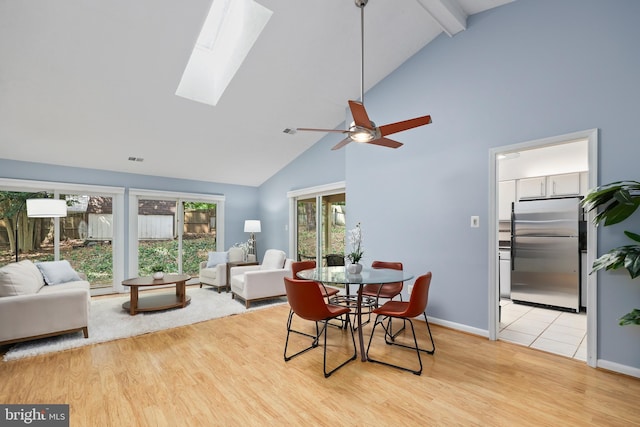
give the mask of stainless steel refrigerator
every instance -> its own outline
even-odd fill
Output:
[[[579,240],[580,198],[563,198],[514,202],[512,211],[511,272],[511,301],[540,304],[579,311],[580,305],[580,265]]]

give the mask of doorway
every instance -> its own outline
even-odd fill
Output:
[[[291,256],[299,260],[314,259],[318,266],[331,264],[335,265],[336,261],[344,263],[344,255],[346,216],[346,196],[344,183],[340,182],[333,184],[292,191],[287,194],[289,201],[289,247]]]
[[[542,323],[556,321],[571,325],[570,314],[529,305],[511,304],[503,282],[501,287],[501,272],[504,279],[505,266],[510,264],[510,260],[506,261],[500,256],[510,244],[510,216],[505,218],[507,205],[510,211],[511,200],[504,196],[505,189],[514,191],[513,201],[523,198],[545,198],[562,197],[565,191],[576,196],[597,185],[597,129],[593,129],[544,139],[490,149],[490,195],[491,207],[490,211],[489,292],[489,339],[508,339],[508,332],[500,332],[515,319],[520,319],[520,325],[526,324],[526,316],[538,316],[538,322],[527,331],[531,335],[537,334],[534,340],[546,330],[547,339],[559,325],[551,328]],[[586,361],[591,366],[595,366],[597,345],[596,326],[597,313],[596,276],[587,274],[583,282],[586,313]],[[584,222],[586,233],[586,253],[583,264],[587,266],[592,265],[596,249],[596,234],[590,213]],[[580,147],[584,162],[582,166],[570,165],[580,159],[566,157]],[[578,179],[578,193],[574,185],[568,190],[563,185]],[[546,351],[541,344],[546,339],[540,339],[538,346],[532,346]],[[524,168],[523,160],[531,160]],[[505,316],[502,323],[501,315]]]

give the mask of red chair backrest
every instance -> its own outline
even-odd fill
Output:
[[[399,262],[373,261],[371,266],[372,268],[383,269],[403,270],[403,263]],[[400,293],[403,286],[402,282],[397,282],[393,283],[389,283],[382,285],[382,287],[386,293],[391,293],[395,292]],[[365,285],[365,288],[369,288],[369,286],[376,287],[380,285]]]
[[[291,269],[293,278],[297,278],[297,273],[300,271],[308,269],[312,269],[316,268],[316,261],[314,260],[306,260],[304,261],[298,261],[292,262]]]
[[[320,289],[318,285],[315,281],[289,278],[285,277],[284,279],[287,297],[290,306],[295,314],[304,319],[312,321],[317,321],[326,319],[332,316],[332,313],[328,310]]]
[[[406,310],[403,316],[410,317],[416,317],[421,315],[425,312],[428,301],[428,297],[432,274],[430,271],[424,275],[418,277],[415,282],[412,291],[408,305]]]

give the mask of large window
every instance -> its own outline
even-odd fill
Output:
[[[75,270],[85,274],[91,285],[92,294],[110,293],[122,280],[123,246],[123,237],[122,226],[116,228],[115,221],[118,210],[122,216],[122,195],[125,191],[120,188],[15,180],[0,180],[0,266],[16,260],[16,225],[18,230],[17,249],[18,260],[28,259],[34,262],[42,261],[67,260]],[[60,218],[29,218],[26,212],[26,199],[45,197],[65,200],[67,205],[67,216]],[[118,266],[114,260],[121,260]]]
[[[297,191],[289,193],[292,207],[293,225],[292,245],[299,260],[314,259],[320,265],[343,263],[345,239],[346,202],[343,184],[339,185]]]
[[[130,261],[129,277],[151,275],[155,266],[161,266],[163,271],[169,273],[185,273],[196,279],[199,273],[199,264],[207,259],[208,252],[224,246],[221,227],[222,223],[224,196],[181,194],[140,190],[130,190],[130,236],[135,232],[136,240],[130,240],[131,254],[135,256]]]

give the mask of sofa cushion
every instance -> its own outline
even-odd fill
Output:
[[[265,255],[263,261],[260,267],[261,270],[282,269],[284,266],[286,255],[284,251],[272,249],[270,249],[265,252]]]
[[[9,264],[0,268],[0,297],[33,294],[37,293],[44,286],[43,276],[35,265],[29,259],[15,263]]]
[[[208,261],[206,267],[207,268],[212,268],[218,265],[219,264],[226,263],[228,258],[228,253],[226,252],[209,252],[208,255]]]
[[[55,285],[69,282],[82,280],[76,271],[71,266],[67,260],[58,261],[38,262],[36,265],[42,274],[47,285]]]

